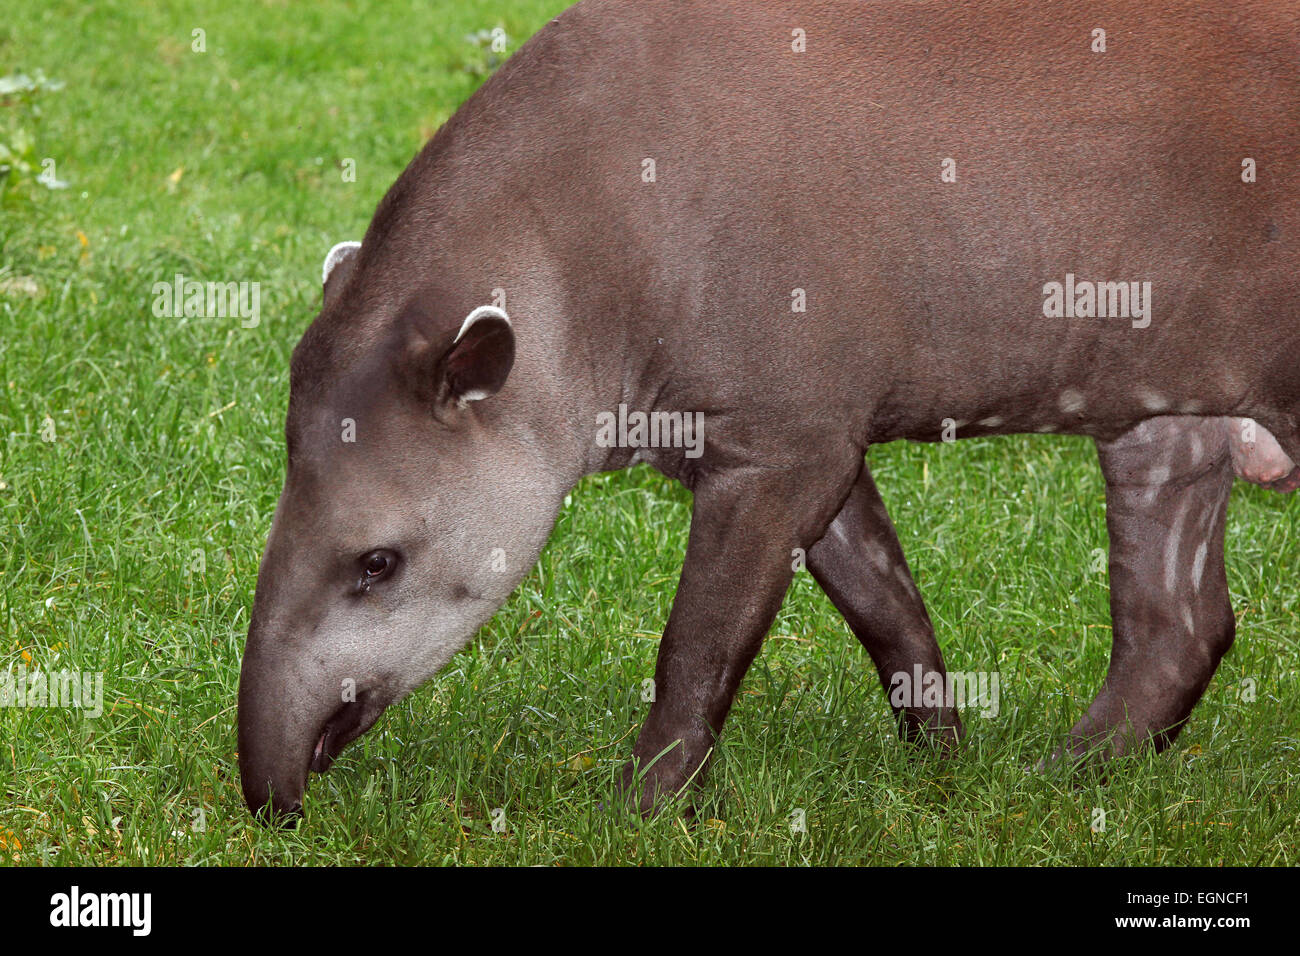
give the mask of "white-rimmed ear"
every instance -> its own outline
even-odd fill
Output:
[[[328,252],[322,265],[322,281],[326,302],[330,299],[332,293],[342,288],[355,262],[355,258],[361,246],[360,242],[349,241],[336,244]]]
[[[493,395],[503,386],[512,368],[515,354],[515,343],[512,325],[505,311],[494,306],[482,306],[471,311],[462,324],[451,347],[442,357],[440,373],[444,381],[443,395],[460,407]]]

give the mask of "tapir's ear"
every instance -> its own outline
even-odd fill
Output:
[[[324,289],[324,299],[327,304],[344,286],[355,264],[356,256],[361,246],[360,242],[350,241],[337,244],[330,249],[325,258],[322,269],[322,281]]]
[[[473,310],[465,319],[451,347],[442,357],[439,370],[442,381],[439,390],[444,399],[463,407],[468,403],[486,398],[496,393],[504,384],[512,368],[515,355],[515,338],[510,320],[502,309],[492,306],[482,306]]]

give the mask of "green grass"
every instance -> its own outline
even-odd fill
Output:
[[[182,3],[0,3],[0,74],[41,71],[67,85],[24,106],[0,106],[0,123],[24,126],[71,187],[0,205],[0,530],[0,665],[103,672],[107,710],[95,721],[72,711],[0,709],[0,860],[25,864],[463,863],[844,864],[1295,864],[1300,798],[1296,616],[1297,502],[1239,486],[1231,506],[1229,576],[1240,625],[1237,643],[1172,752],[1122,761],[1106,785],[1030,774],[1023,769],[1051,750],[1100,686],[1109,646],[1106,576],[1088,570],[1092,550],[1105,546],[1102,483],[1088,442],[1047,437],[874,449],[870,459],[954,670],[1001,670],[1005,683],[999,719],[968,718],[969,743],[947,762],[902,748],[869,661],[809,576],[800,574],[735,707],[696,820],[630,821],[611,810],[611,785],[645,713],[639,685],[650,674],[684,550],[690,497],[647,469],[586,480],[574,493],[537,568],[465,653],[312,783],[304,825],[288,834],[252,825],[239,794],[233,726],[239,662],[261,549],[282,478],[288,354],[318,306],[320,258],[333,241],[360,236],[379,198],[426,137],[481,81],[467,33],[504,25],[514,47],[565,5],[563,0],[499,0],[493,3],[214,4],[196,16]],[[154,318],[150,286],[180,271],[193,278],[262,282],[262,324],[252,330],[234,320]],[[1234,690],[1244,677],[1258,681],[1259,699],[1245,704]],[[356,158],[358,182],[343,183],[338,164]],[[206,29],[208,53],[189,51],[194,28]],[[1090,832],[1093,807],[1106,810],[1106,832]],[[806,813],[807,834],[790,832],[794,810]],[[507,832],[492,831],[493,809],[505,808]],[[48,415],[58,440],[41,440]],[[189,571],[197,548],[207,567]]]

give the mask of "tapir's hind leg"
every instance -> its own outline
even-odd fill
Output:
[[[1105,685],[1083,719],[1071,730],[1067,750],[1072,756],[1092,752],[1105,756],[1124,753],[1151,740],[1158,751],[1172,742],[1206,688],[1236,633],[1224,568],[1224,535],[1227,503],[1233,478],[1225,432],[1221,419],[1165,418],[1150,420],[1111,443],[1097,443],[1103,472],[1107,482],[1107,523],[1110,540],[1110,575],[1113,646]]]
[[[887,693],[899,675],[905,675],[911,687],[915,666],[921,666],[923,675],[934,671],[944,687],[945,667],[924,603],[912,579],[904,554],[884,505],[865,464],[849,496],[823,537],[807,552],[810,571],[872,657]],[[904,739],[931,737],[943,744],[955,743],[963,730],[954,706],[926,707],[911,701],[903,707],[894,707]]]

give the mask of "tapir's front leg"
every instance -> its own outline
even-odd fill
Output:
[[[1148,421],[1113,442],[1097,444],[1107,487],[1107,523],[1110,540],[1110,573],[1113,646],[1105,685],[1085,716],[1071,731],[1068,749],[1073,756],[1093,751],[1105,756],[1123,753],[1150,740],[1158,751],[1174,739],[1207,686],[1236,632],[1224,568],[1224,537],[1227,502],[1233,477],[1223,419],[1165,418]]]
[[[865,463],[849,496],[823,537],[808,551],[808,568],[872,657],[887,693],[900,673],[910,678],[916,668],[945,677],[944,663],[922,598],[914,583],[893,526]],[[903,739],[916,740],[928,737],[945,746],[955,743],[963,731],[956,709],[949,703],[934,708],[914,702],[895,709]]]
[[[820,536],[841,504],[854,475],[850,469],[837,485],[823,476],[750,469],[708,475],[696,483],[690,534],[682,575],[659,651],[655,675],[655,698],[633,750],[633,762],[624,769],[624,789],[638,788],[640,810],[645,814],[686,786],[705,767],[743,676],[752,662],[780,606],[793,575],[793,548],[807,547]]]

